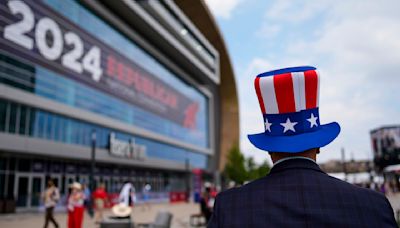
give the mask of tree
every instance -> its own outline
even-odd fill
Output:
[[[242,184],[247,181],[251,181],[263,177],[269,173],[270,168],[266,160],[260,165],[257,165],[252,157],[245,158],[238,148],[238,147],[234,146],[230,151],[228,155],[227,162],[225,169],[225,174],[227,178],[237,183],[238,184]]]
[[[247,179],[247,171],[245,167],[245,159],[244,157],[237,146],[234,146],[230,151],[228,155],[226,167],[225,165],[225,174],[227,178],[239,184],[243,184]]]
[[[249,181],[254,180],[259,178],[258,169],[258,168],[255,162],[254,161],[253,157],[249,157],[247,158],[246,159],[246,166],[247,176],[246,180]]]
[[[258,178],[260,178],[267,175],[270,171],[270,167],[267,161],[265,160],[257,169]]]

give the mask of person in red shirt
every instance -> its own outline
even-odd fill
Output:
[[[95,211],[95,222],[98,223],[102,221],[103,217],[103,213],[106,202],[108,198],[107,193],[105,189],[105,186],[102,182],[98,187],[93,194],[93,198],[95,203],[96,210]]]
[[[82,186],[79,182],[74,182],[74,183],[70,185],[71,191],[67,201],[68,216],[67,227],[70,228],[81,228],[82,226],[84,214],[84,202],[85,196],[83,192],[82,191]]]

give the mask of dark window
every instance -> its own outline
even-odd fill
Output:
[[[3,100],[0,100],[0,132],[4,132],[5,130],[6,121],[7,107],[7,102]]]
[[[25,106],[22,106],[21,104],[20,109],[19,122],[19,126],[18,133],[22,135],[24,135],[26,134],[25,130],[26,132],[27,121],[26,123],[27,119],[27,113],[28,115],[27,109],[29,109]]]
[[[34,136],[35,128],[34,130],[35,126],[36,113],[36,109],[32,108],[30,108],[29,115],[29,123],[28,130],[27,134],[30,136]]]
[[[14,198],[14,191],[15,175],[12,173],[10,173],[6,176],[8,176],[7,180],[8,180],[7,198]]]
[[[0,76],[0,82],[28,91],[33,92],[35,78],[35,68],[32,66],[21,62],[11,57],[0,54],[0,72],[2,72],[4,76]]]
[[[5,175],[4,173],[0,173],[0,198],[4,198],[5,197],[4,193],[5,195]]]
[[[28,172],[31,171],[31,160],[29,159],[18,159],[18,171]]]
[[[14,171],[16,168],[16,158],[10,158],[9,161],[9,169],[7,170]]]
[[[6,166],[7,162],[8,159],[5,157],[0,157],[0,170],[6,170]],[[0,190],[1,192],[1,187]]]
[[[9,127],[8,132],[13,133],[17,132],[16,131],[17,114],[18,105],[14,103],[11,103],[10,106]]]

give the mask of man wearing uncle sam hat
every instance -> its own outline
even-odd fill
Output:
[[[397,227],[392,208],[384,195],[368,189],[358,187],[330,176],[323,172],[316,163],[316,156],[319,152],[319,148],[328,144],[336,138],[340,131],[339,123],[322,124],[319,113],[319,101],[320,77],[315,67],[305,66],[281,69],[260,74],[255,78],[255,88],[263,116],[264,132],[247,136],[251,143],[256,147],[269,153],[274,164],[273,168],[267,176],[252,182],[239,188],[235,188],[221,193],[217,196],[212,218],[207,227],[280,227]]]

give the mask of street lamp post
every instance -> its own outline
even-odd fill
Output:
[[[90,188],[91,192],[93,192],[95,187],[94,182],[95,163],[95,159],[96,141],[96,130],[92,130],[91,137],[91,170],[89,180],[90,184]]]
[[[190,166],[189,159],[187,156],[185,159],[185,163],[186,179],[186,201],[189,202],[190,194]]]
[[[347,181],[347,171],[345,157],[345,151],[343,147],[341,150],[342,163],[342,167],[344,175],[344,180]]]

